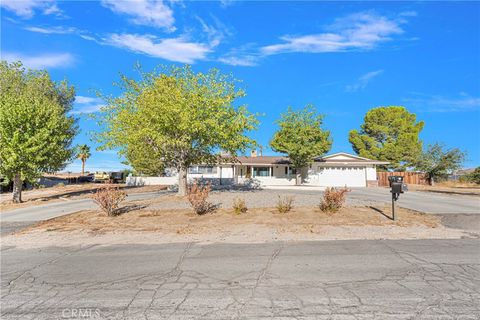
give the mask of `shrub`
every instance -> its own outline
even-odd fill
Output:
[[[292,209],[294,200],[294,197],[290,196],[278,196],[277,207],[278,212],[280,213],[284,213],[288,212]]]
[[[112,187],[113,186],[108,186],[98,190],[97,192],[93,194],[92,198],[97,204],[103,212],[104,212],[109,216],[116,216],[117,212],[120,202],[124,200],[126,196],[126,193],[118,188]]]
[[[320,211],[331,213],[335,213],[339,211],[342,207],[345,201],[345,194],[350,191],[346,188],[339,189],[332,187],[330,188],[326,188],[324,192],[323,197],[319,205]]]
[[[244,199],[236,198],[233,203],[233,207],[235,214],[239,215],[240,214],[246,213],[248,209],[247,207]]]
[[[195,213],[202,215],[214,211],[217,207],[207,200],[211,189],[211,184],[200,185],[196,180],[188,189],[188,199]]]

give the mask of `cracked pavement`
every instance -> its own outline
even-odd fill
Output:
[[[186,243],[155,245],[123,245],[72,247],[50,247],[37,249],[1,248],[1,319],[260,319],[265,318],[292,319],[480,319],[480,243],[478,239],[456,240],[339,241],[311,242],[286,242],[255,244],[210,244]]]

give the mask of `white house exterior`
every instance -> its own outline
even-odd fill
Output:
[[[213,166],[200,165],[190,167],[188,173],[189,182],[198,179],[210,180],[213,184],[239,184],[250,183],[252,179],[263,186],[276,186],[295,185],[295,172],[288,158],[276,156],[257,156],[245,157],[237,157],[236,163],[229,163]],[[377,186],[376,166],[389,163],[360,157],[346,153],[338,153],[330,155],[316,158],[314,162],[307,168],[302,168],[302,184],[313,186],[360,187]],[[173,173],[169,176],[161,177],[127,177],[127,185],[144,185],[159,184],[172,185],[178,183],[177,174]]]

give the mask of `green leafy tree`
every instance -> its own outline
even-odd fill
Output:
[[[0,175],[9,181],[13,180],[13,202],[22,202],[22,186],[24,181],[32,181],[40,176],[42,172],[50,172],[59,170],[65,167],[66,162],[72,159],[74,155],[72,141],[77,132],[77,126],[74,118],[67,113],[71,110],[75,95],[74,88],[65,81],[59,83],[53,82],[46,71],[25,70],[19,62],[10,64],[2,60],[0,64]]]
[[[303,110],[295,111],[289,107],[286,113],[283,113],[277,123],[280,128],[274,135],[270,143],[273,150],[288,155],[291,162],[297,173],[296,180],[297,185],[301,183],[301,169],[313,162],[315,157],[322,156],[330,150],[332,142],[329,131],[325,131],[321,127],[323,120],[323,115],[317,114],[314,105],[307,105]]]
[[[97,139],[103,143],[102,148],[118,148],[135,170],[145,172],[155,172],[164,167],[173,167],[179,171],[179,195],[185,195],[187,186],[187,170],[190,165],[201,163],[213,164],[223,160],[218,156],[219,150],[223,150],[234,156],[256,145],[254,141],[245,135],[248,131],[255,129],[258,123],[255,116],[247,111],[246,106],[233,106],[237,99],[245,96],[245,92],[235,87],[236,81],[229,75],[224,75],[214,68],[206,73],[194,73],[190,66],[179,67],[174,66],[147,73],[140,71],[140,79],[136,80],[121,76],[122,81],[118,84],[123,94],[118,97],[107,97],[107,106],[103,108],[100,123],[104,129]]]
[[[84,144],[77,147],[77,158],[81,160],[82,164],[82,170],[81,172],[83,176],[84,174],[85,170],[85,165],[86,161],[91,155],[90,148],[88,145]]]
[[[366,115],[360,130],[351,130],[349,134],[349,140],[353,149],[359,156],[384,161],[391,162],[385,169],[392,169],[400,171],[415,163],[419,154],[421,154],[422,143],[418,136],[424,126],[424,121],[417,122],[416,115],[409,112],[405,107],[399,106],[390,106],[388,107],[379,107],[369,110]]]
[[[432,145],[429,145],[419,158],[415,167],[416,169],[425,173],[431,185],[434,185],[435,181],[442,178],[446,178],[450,172],[460,169],[465,159],[466,154],[457,148],[448,149],[442,144],[436,143]]]
[[[478,184],[480,184],[480,167],[476,167],[474,171],[470,173],[465,176],[466,181],[471,182]]]

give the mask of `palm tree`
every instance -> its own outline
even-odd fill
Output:
[[[85,164],[87,159],[91,156],[90,149],[91,148],[87,145],[86,144],[78,146],[78,149],[77,158],[81,160],[82,162],[82,175],[84,175]]]

